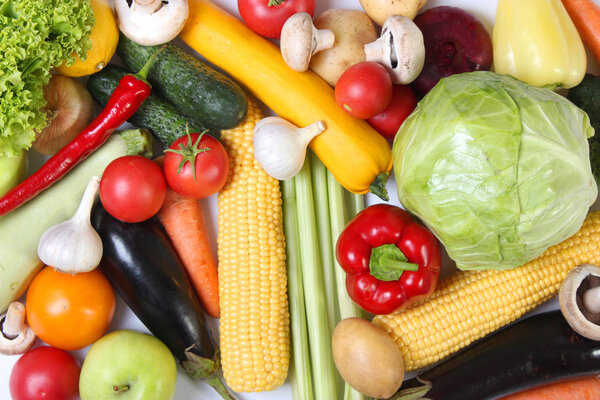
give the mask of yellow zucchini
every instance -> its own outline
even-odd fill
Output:
[[[209,61],[225,71],[251,91],[256,97],[281,117],[299,126],[306,126],[318,120],[325,120],[327,127],[326,131],[311,140],[310,147],[340,183],[351,192],[362,194],[370,192],[386,197],[385,184],[392,166],[392,157],[389,143],[365,122],[349,115],[336,103],[333,89],[313,71],[296,72],[286,65],[277,46],[255,33],[239,20],[208,0],[189,0],[189,16],[180,37],[192,48]]]

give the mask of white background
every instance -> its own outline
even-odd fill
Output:
[[[465,9],[477,16],[491,33],[495,12],[496,0],[429,0],[425,8],[435,7],[441,5],[454,5]],[[179,368],[175,400],[190,400],[201,399],[208,400],[221,398],[207,384],[200,382],[192,382]],[[137,318],[118,297],[117,300],[117,309],[110,330],[123,329],[131,329],[148,332]],[[11,369],[19,356],[6,356],[0,355],[0,399],[10,399],[8,384]],[[291,399],[291,392],[289,383],[285,383],[281,388],[271,392],[248,394],[237,394],[237,399],[249,399],[282,400]],[[334,8],[362,9],[358,0],[317,0],[317,8],[315,16],[327,9]],[[209,228],[213,233],[213,238],[216,238],[216,197],[214,196],[205,201],[205,207],[210,215],[208,217]],[[237,0],[212,0],[238,17]],[[392,180],[387,186],[391,197],[390,203],[399,204],[396,195],[395,185]],[[82,363],[88,348],[73,353]],[[556,308],[555,299],[536,311],[543,309]],[[588,57],[590,69],[597,70],[597,66],[592,57]],[[367,203],[369,204],[379,201],[370,194],[367,198]],[[210,322],[216,337],[217,333],[215,320]],[[446,265],[446,274],[453,266]]]

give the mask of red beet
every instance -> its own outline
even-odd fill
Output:
[[[423,33],[425,48],[425,62],[421,73],[411,85],[419,97],[424,96],[441,78],[455,74],[479,70],[490,70],[492,63],[492,42],[489,34],[481,22],[468,12],[460,8],[448,6],[439,6],[427,10],[416,17],[414,21]]]

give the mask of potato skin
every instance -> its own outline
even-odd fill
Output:
[[[320,76],[330,85],[334,87],[342,73],[349,67],[354,64],[365,61],[364,44],[375,41],[378,37],[375,27],[369,17],[363,11],[340,9],[329,9],[319,15],[314,21],[315,27],[319,29],[329,29],[334,32],[335,38],[334,46],[330,49],[319,52],[312,57],[309,68]]]
[[[425,4],[427,0],[360,0],[361,5],[367,14],[377,25],[382,26],[387,18],[391,15],[401,15],[411,19],[414,19],[418,12]]]
[[[400,351],[391,337],[380,328],[368,321],[358,318],[347,318],[338,323],[333,333],[332,340],[332,346],[334,361],[339,372],[343,379],[356,390],[369,397],[376,398],[389,398],[399,389],[404,378],[404,365]]]

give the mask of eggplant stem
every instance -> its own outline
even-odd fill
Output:
[[[218,351],[213,359],[202,357],[190,351],[185,352],[186,359],[180,362],[184,370],[189,377],[194,380],[205,380],[210,385],[220,394],[223,399],[230,400],[237,400],[228,392],[226,385],[220,380],[220,360]]]

